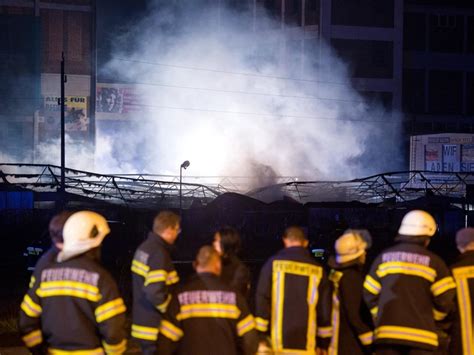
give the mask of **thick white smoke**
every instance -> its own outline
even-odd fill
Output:
[[[179,8],[156,4],[148,17],[137,24],[117,42],[115,57],[104,69],[109,73],[116,73],[124,82],[137,83],[146,102],[147,114],[135,119],[136,126],[129,140],[137,144],[127,147],[139,153],[141,170],[155,173],[176,174],[180,163],[185,160],[191,160],[190,175],[254,175],[260,166],[269,166],[277,175],[296,176],[307,179],[333,179],[350,178],[388,170],[398,163],[398,116],[386,112],[379,106],[369,106],[351,87],[345,66],[324,43],[319,43],[317,51],[285,51],[283,36],[266,31],[254,31],[244,27],[249,15],[227,9],[203,7]],[[104,152],[101,142],[110,142],[114,137],[102,138],[100,130],[97,141],[98,149]],[[123,137],[113,143],[118,146],[124,145]],[[111,157],[103,154],[99,159],[107,161]]]

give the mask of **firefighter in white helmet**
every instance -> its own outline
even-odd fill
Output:
[[[370,309],[375,322],[374,341],[377,354],[431,354],[438,348],[439,341],[435,323],[444,319],[453,306],[455,284],[444,261],[432,252],[428,251],[427,247],[437,228],[435,220],[429,213],[419,210],[415,210],[406,214],[402,220],[396,239],[397,244],[381,253],[374,261],[364,283],[364,298]]]
[[[125,314],[126,309],[115,282],[112,277],[100,264],[100,245],[110,230],[105,218],[99,214],[89,211],[79,211],[68,217],[63,229],[64,248],[59,252],[56,263],[51,263],[42,270],[38,280],[25,296],[21,305],[20,320],[20,329],[24,343],[33,353],[66,354],[86,353],[91,354],[122,354],[126,349]]]
[[[365,354],[370,354],[373,335],[373,328],[369,310],[363,301],[362,296],[364,277],[363,268],[366,258],[366,249],[371,245],[371,238],[369,232],[365,230],[348,230],[335,241],[335,256],[329,259],[328,264],[331,269],[329,279],[333,284],[332,307],[332,337],[329,351],[329,355],[348,354],[356,355]]]

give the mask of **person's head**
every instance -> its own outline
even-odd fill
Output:
[[[219,254],[215,248],[211,246],[204,246],[199,249],[194,262],[194,267],[197,273],[210,273],[214,274],[218,276],[221,274],[221,269],[222,267],[221,262],[221,258]]]
[[[61,250],[63,246],[63,228],[66,221],[73,213],[72,211],[63,211],[53,216],[48,225],[49,233],[52,243],[56,246],[57,249]]]
[[[241,243],[240,236],[236,229],[228,226],[226,226],[219,229],[214,235],[214,239],[213,244],[214,248],[218,251],[221,256],[226,256],[235,255],[239,252]]]
[[[308,240],[304,231],[301,227],[296,226],[292,226],[287,228],[284,232],[283,237],[282,237],[284,245],[286,248],[298,246],[303,247],[307,247],[308,245]]]
[[[63,230],[63,239],[64,241],[62,250],[58,253],[58,261],[62,262],[84,253],[92,249],[99,247],[107,234],[109,234],[110,229],[106,220],[103,216],[95,212],[89,211],[81,211],[72,214],[65,222]]]
[[[174,244],[180,232],[181,232],[180,225],[181,220],[179,215],[171,211],[162,211],[154,218],[153,227],[153,232],[158,235],[163,239],[169,244]]]
[[[428,213],[424,211],[420,210],[414,210],[407,213],[403,218],[400,226],[398,232],[397,240],[406,241],[417,241],[423,243],[426,247],[429,243],[432,236],[433,237],[436,232],[437,226],[435,221],[433,217]]]
[[[474,228],[470,227],[468,228],[464,228],[458,231],[456,235],[456,243],[458,250],[462,253],[469,251],[474,251]]]
[[[336,259],[337,263],[342,264],[350,262],[357,262],[361,264],[365,264],[366,255],[366,251],[369,246],[367,238],[361,231],[355,230],[346,230],[344,234],[337,239],[335,243]]]

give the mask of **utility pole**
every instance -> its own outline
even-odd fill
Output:
[[[61,69],[61,97],[60,102],[61,108],[60,106],[61,114],[61,183],[60,190],[64,199],[65,185],[65,84],[67,80],[65,73],[65,65],[64,52],[62,52]]]

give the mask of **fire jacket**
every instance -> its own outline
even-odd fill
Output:
[[[230,286],[235,290],[239,292],[245,297],[247,296],[250,284],[250,273],[247,267],[238,257],[234,255],[230,255],[230,256],[222,258],[222,272],[220,276],[221,280],[226,284]]]
[[[382,252],[374,261],[364,283],[364,298],[374,317],[375,329],[374,335],[376,344],[404,345],[409,347],[430,350],[438,348],[438,336],[436,332],[435,320],[439,321],[444,319],[451,310],[454,304],[454,290],[456,286],[445,263],[437,256],[418,243],[405,241],[398,244]]]
[[[49,249],[43,254],[41,256],[35,265],[33,273],[30,279],[30,282],[29,287],[32,288],[36,281],[39,277],[40,276],[43,269],[52,263],[55,263],[55,261],[59,251],[57,247],[53,245],[53,246]]]
[[[40,348],[48,347],[48,354],[74,354],[78,351],[96,354],[122,354],[126,349],[125,313],[126,309],[115,282],[112,277],[97,261],[97,254],[93,250],[60,263],[51,263],[42,270],[39,278],[29,290],[25,296],[21,305],[19,324],[23,340],[26,346],[35,352]]]
[[[199,273],[191,278],[187,283],[179,288],[169,307],[167,318],[162,320],[158,345],[158,354],[168,354],[176,350],[178,354],[208,355],[217,354],[235,355],[240,354],[252,355],[256,353],[258,345],[258,339],[253,315],[249,311],[246,301],[240,294],[220,280],[218,276],[208,273]]]
[[[283,249],[267,261],[261,271],[256,294],[256,323],[257,329],[264,334],[269,332],[271,336],[271,344],[274,352],[281,354],[288,352],[297,352],[301,354],[315,354],[316,347],[327,348],[331,334],[330,320],[331,302],[330,286],[324,268],[314,260],[306,248],[300,247],[292,247]]]
[[[334,259],[330,259],[329,264],[332,268],[329,277],[333,287],[332,296],[332,337],[329,352],[330,355],[347,354],[357,355],[362,354],[371,354],[371,346],[373,338],[373,327],[369,311],[362,299],[364,276],[362,269],[362,265],[352,262],[341,264],[337,264]]]
[[[150,232],[147,238],[138,248],[135,253],[131,267],[132,273],[133,293],[132,336],[139,341],[150,342],[155,342],[158,336],[161,319],[163,314],[166,310],[171,298],[170,286],[175,284],[180,280],[172,262],[170,254],[171,246],[159,236]]]
[[[469,251],[462,254],[456,262],[451,267],[453,276],[456,283],[457,303],[457,311],[455,315],[455,320],[452,329],[451,335],[450,354],[474,354],[474,310],[472,302],[474,295],[474,251]]]

